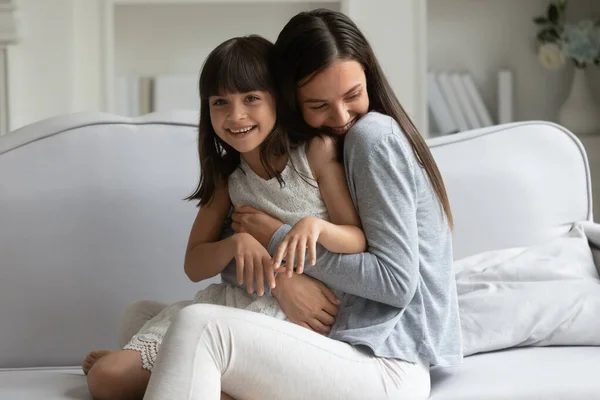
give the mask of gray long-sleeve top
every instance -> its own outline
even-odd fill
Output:
[[[338,293],[343,293],[342,300],[330,337],[355,345],[366,346],[375,356],[397,358],[412,362],[423,357],[433,365],[458,365],[462,359],[462,346],[456,287],[452,265],[452,241],[447,219],[424,170],[418,162],[407,139],[396,122],[391,117],[371,111],[359,120],[345,137],[344,152],[344,163],[351,194],[359,213],[368,244],[368,252],[357,254],[334,254],[319,246],[316,266],[306,265],[305,273],[323,282]],[[269,246],[269,251],[272,255],[291,226],[284,224],[274,235]]]

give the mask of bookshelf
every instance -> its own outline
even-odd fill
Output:
[[[499,71],[506,70],[512,74],[512,106],[514,120],[546,120],[556,122],[556,113],[568,93],[573,71],[571,67],[558,71],[547,71],[539,64],[535,51],[536,26],[532,23],[532,18],[543,13],[548,0],[427,0],[427,49],[428,71],[469,73],[480,92],[483,101],[492,115],[494,123],[498,123],[499,89]],[[583,16],[600,15],[600,3],[595,0],[570,0],[568,17],[577,19]],[[596,94],[600,95],[600,69],[591,72],[590,82]]]

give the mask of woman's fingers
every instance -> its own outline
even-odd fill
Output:
[[[333,325],[335,321],[335,317],[326,312],[322,310],[321,311],[317,316],[316,319],[320,321],[323,325],[327,326],[331,326]]]
[[[316,332],[321,333],[328,333],[331,329],[331,327],[323,324],[318,320],[313,318],[308,321],[308,323],[312,329]]]

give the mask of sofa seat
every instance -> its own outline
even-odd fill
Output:
[[[91,400],[87,387],[85,376],[80,367],[61,368],[34,368],[12,369],[0,369],[0,399],[13,400],[30,400],[34,399],[55,400]]]
[[[432,389],[430,400],[528,400],[541,399],[545,400],[600,399],[600,347],[540,347],[538,348],[524,348],[474,355],[465,358],[462,366],[455,368],[433,368],[431,373]]]

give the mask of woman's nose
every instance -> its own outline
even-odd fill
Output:
[[[333,127],[342,127],[349,122],[349,114],[347,106],[344,104],[340,104],[332,109],[332,113],[330,116],[330,125]]]

